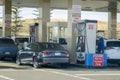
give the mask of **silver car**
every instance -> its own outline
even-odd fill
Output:
[[[32,43],[27,46],[29,47],[25,49],[27,50],[20,50],[17,55],[16,63],[20,65],[23,64],[27,63],[28,65],[28,63],[33,64],[34,67],[37,68],[44,64],[62,64],[64,65],[69,64],[69,51],[64,49],[61,45],[57,43],[41,42],[34,42],[36,43]]]

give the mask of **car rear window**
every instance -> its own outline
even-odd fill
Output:
[[[108,46],[106,47],[120,47],[120,41],[108,41],[106,45]]]
[[[0,39],[0,44],[14,44],[14,41],[11,39]]]
[[[52,43],[48,44],[42,44],[38,45],[41,47],[39,48],[46,49],[64,49],[61,45],[57,44],[53,44]]]

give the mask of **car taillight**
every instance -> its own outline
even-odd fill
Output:
[[[51,52],[46,51],[42,52],[42,54],[47,55],[51,54],[52,52]]]
[[[65,50],[64,54],[67,54],[65,55],[69,57],[70,53],[67,51],[66,51]]]
[[[68,57],[70,53],[67,51],[65,51],[64,54],[66,54]]]

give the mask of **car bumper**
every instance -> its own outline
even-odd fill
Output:
[[[107,59],[108,63],[116,64],[120,64],[120,59],[108,59],[108,61]]]
[[[16,54],[8,53],[0,53],[0,58],[5,57],[9,58],[13,58],[16,57]]]
[[[43,58],[43,64],[54,64],[65,63],[69,63],[69,58]]]

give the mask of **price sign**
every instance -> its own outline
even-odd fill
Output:
[[[104,63],[103,55],[98,54],[100,55],[95,54],[97,55],[93,55],[93,66],[97,66],[102,67]]]
[[[93,30],[94,26],[93,24],[90,24],[88,25],[89,27],[88,26],[89,30]]]

